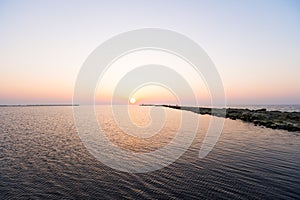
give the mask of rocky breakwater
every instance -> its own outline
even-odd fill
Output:
[[[257,126],[261,126],[274,129],[280,129],[295,132],[300,132],[300,112],[290,112],[272,111],[268,111],[265,109],[252,110],[248,109],[224,108],[217,108],[213,109],[213,113],[211,108],[197,107],[176,106],[172,106],[162,105],[166,107],[178,109],[190,111],[200,114],[206,114],[220,117],[224,117],[229,118],[233,120],[240,120],[252,123]],[[224,111],[226,111],[226,115],[224,115]]]

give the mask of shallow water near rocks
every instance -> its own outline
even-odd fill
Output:
[[[300,134],[296,133],[259,127],[243,122],[226,119],[223,131],[213,150],[203,159],[198,158],[199,150],[208,127],[211,116],[206,115],[200,116],[199,129],[192,145],[179,159],[169,166],[159,170],[142,174],[127,173],[115,170],[103,164],[91,155],[81,141],[75,126],[71,107],[5,107],[0,109],[0,199],[19,198],[108,198],[113,199],[120,198],[135,199],[140,198],[155,199],[160,198],[181,199],[185,198],[194,199],[218,199],[300,199]],[[167,119],[163,131],[149,139],[141,140],[125,134],[118,127],[109,113],[107,106],[96,106],[96,112],[98,119],[102,122],[104,130],[112,142],[121,148],[136,152],[148,152],[160,148],[168,143],[172,138],[178,126],[178,110],[163,108],[166,114],[173,117]],[[140,126],[144,126],[151,122],[147,108],[133,107],[134,116],[132,120]],[[192,116],[197,114],[190,112],[188,114]]]

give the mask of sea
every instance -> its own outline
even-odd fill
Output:
[[[196,133],[190,146],[186,149],[178,147],[168,151],[168,156],[182,150],[182,155],[168,165],[155,170],[137,173],[115,168],[108,163],[94,156],[82,139],[74,119],[73,107],[69,106],[50,106],[0,107],[0,199],[300,199],[300,133],[277,130],[255,126],[238,120],[225,119],[221,134],[210,152],[203,158],[199,158],[199,150],[206,136],[211,120],[217,117],[205,115],[199,115],[191,112],[159,107],[149,107],[133,106],[116,108],[114,113],[110,106],[95,106],[95,114],[87,117],[96,118],[109,141],[115,146],[129,152],[140,153],[147,153],[155,151],[167,146],[177,134],[179,129],[183,125],[181,120],[182,114],[189,119],[198,119]],[[155,119],[163,117],[164,121],[157,134],[139,137],[138,132],[131,136],[128,132],[135,132],[135,127],[143,127],[150,131],[147,127],[156,127]],[[277,110],[291,112],[300,112],[300,105],[264,106],[231,106],[242,108]],[[116,160],[129,159],[140,159],[139,157],[129,158],[113,152],[109,152],[112,158]],[[153,160],[159,160],[161,155],[154,155],[143,161],[145,166],[153,164]],[[132,125],[117,122],[129,114]],[[190,133],[182,132],[180,137],[182,142],[189,139]],[[185,120],[187,128],[194,121]],[[87,122],[86,129],[90,128]]]

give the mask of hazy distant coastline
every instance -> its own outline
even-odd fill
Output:
[[[34,107],[49,106],[79,106],[79,104],[16,104],[14,105],[0,105],[0,107]]]

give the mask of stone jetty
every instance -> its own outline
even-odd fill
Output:
[[[300,112],[291,112],[273,111],[269,111],[265,109],[252,110],[248,109],[228,108],[214,108],[214,109],[202,107],[195,107],[164,105],[157,105],[162,106],[170,108],[175,109],[185,110],[204,115],[206,114],[215,116],[228,118],[234,120],[241,120],[245,122],[250,122],[257,126],[261,126],[274,129],[280,129],[289,131],[294,132],[300,132]]]

